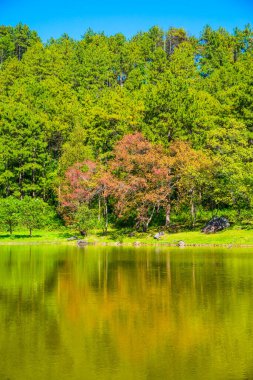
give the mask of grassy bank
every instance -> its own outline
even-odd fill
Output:
[[[128,245],[139,244],[148,244],[146,245],[161,244],[176,245],[180,240],[184,241],[187,245],[222,245],[245,246],[253,246],[253,229],[249,230],[231,229],[214,234],[204,234],[198,231],[192,231],[173,233],[167,233],[158,240],[152,238],[156,231],[150,231],[147,233],[133,233],[134,236],[130,236],[129,231],[119,230],[110,230],[105,236],[100,232],[95,233],[95,232],[89,234],[85,239],[87,241],[91,243],[102,244],[124,244]],[[67,239],[72,236],[77,236],[75,232],[64,228],[52,231],[42,230],[34,230],[32,237],[28,236],[27,231],[17,231],[11,236],[5,233],[0,233],[0,245],[9,244],[40,244],[44,243],[53,244],[76,244],[76,241],[68,241]]]

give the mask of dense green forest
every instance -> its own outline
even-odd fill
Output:
[[[176,223],[193,227],[202,218],[206,219],[217,213],[229,216],[230,220],[248,225],[252,222],[253,200],[253,29],[248,25],[242,30],[236,28],[232,34],[222,28],[214,30],[207,25],[199,38],[188,35],[184,29],[172,28],[165,31],[156,26],[129,39],[121,34],[110,36],[88,30],[78,42],[67,35],[43,43],[35,31],[30,30],[28,26],[20,24],[15,27],[0,26],[0,186],[1,208],[6,207],[6,197],[12,202],[40,198],[53,209],[65,223],[86,231],[96,225],[106,230],[108,223],[147,230],[150,225],[171,226]]]

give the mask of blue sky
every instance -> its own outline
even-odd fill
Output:
[[[103,31],[108,35],[121,32],[130,37],[140,30],[145,31],[154,25],[158,25],[167,30],[170,26],[183,27],[191,34],[198,36],[204,26],[208,24],[215,28],[222,26],[232,31],[235,26],[243,27],[247,23],[253,24],[253,0],[154,0],[131,0],[125,1],[103,0],[71,0],[67,1],[61,0],[0,0],[0,25],[15,25],[19,22],[29,25],[31,29],[35,29],[44,41],[52,37],[57,38],[65,32],[75,39],[80,38],[89,27],[98,32]]]

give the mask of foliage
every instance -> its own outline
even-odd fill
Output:
[[[8,230],[11,236],[12,235],[14,228],[18,225],[20,217],[20,202],[15,198],[10,196],[10,197],[4,199],[0,199],[0,222],[1,226]]]
[[[40,228],[46,224],[46,221],[48,216],[48,212],[46,203],[42,200],[38,198],[33,198],[26,196],[21,200],[20,205],[20,213],[21,223],[26,226],[29,230],[30,236],[32,236],[32,230],[36,228]]]
[[[235,210],[238,216],[253,206],[252,176],[253,138],[253,59],[253,32],[250,24],[231,33],[222,28],[215,30],[206,25],[199,39],[188,36],[184,29],[171,27],[168,31],[156,26],[145,32],[140,32],[128,40],[121,34],[110,36],[88,30],[78,42],[66,35],[43,44],[37,34],[26,25],[0,26],[0,198],[13,196],[19,199],[26,197],[39,198],[57,208],[67,222],[72,223],[75,213],[82,203],[97,211],[98,217],[104,218],[107,230],[109,216],[113,220],[119,219],[130,226],[134,221],[137,226],[145,229],[159,213],[159,224],[165,215],[166,225],[170,224],[170,212],[188,212],[194,225],[197,208],[212,212],[218,209]],[[138,143],[146,146],[145,154],[140,153],[137,147]],[[137,149],[134,163],[131,144]],[[91,165],[87,172],[83,171],[84,165]]]
[[[173,201],[177,208],[183,205],[187,205],[189,207],[191,214],[191,223],[194,227],[196,216],[196,208],[205,202],[205,201],[210,195],[210,191],[214,182],[215,163],[206,155],[202,152],[193,150],[187,143],[180,141],[175,141],[170,148],[171,154],[173,157],[173,180],[174,192],[176,192],[176,197]]]
[[[113,152],[114,158],[110,161],[109,169],[112,174],[112,182],[113,184],[111,192],[115,199],[115,210],[119,217],[125,216],[134,210],[136,225],[137,228],[147,229],[155,213],[161,208],[167,209],[170,199],[170,190],[169,183],[171,179],[169,167],[169,159],[162,147],[153,145],[146,140],[140,132],[132,135],[126,135],[116,146]]]
[[[100,221],[98,219],[98,215],[96,210],[92,209],[91,209],[85,204],[84,204],[80,206],[75,214],[74,219],[73,227],[77,228],[79,232],[80,232],[85,235],[87,235],[89,231],[95,228],[99,228],[101,225]]]

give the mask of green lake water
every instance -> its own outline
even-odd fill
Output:
[[[253,249],[224,249],[196,248],[192,249],[152,248],[90,247],[82,248],[58,246],[0,246],[0,380],[105,380],[124,379],[143,380],[169,379],[176,380],[227,380],[253,379]]]

